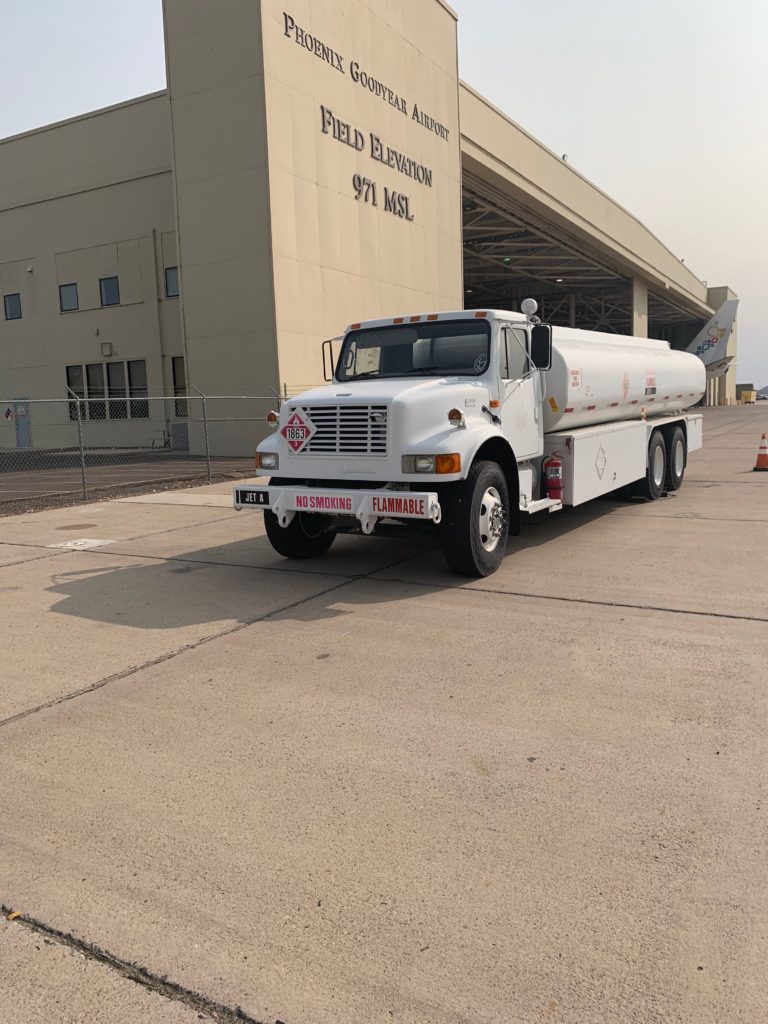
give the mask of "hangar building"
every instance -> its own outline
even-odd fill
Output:
[[[66,397],[68,387],[81,397],[84,417],[99,421],[103,445],[140,442],[153,414],[141,399],[151,393],[180,397],[164,409],[183,447],[188,391],[219,395],[293,393],[322,379],[320,342],[365,317],[466,307],[516,309],[523,296],[534,296],[546,321],[668,339],[674,346],[685,346],[731,291],[705,284],[633,216],[458,78],[456,15],[440,0],[346,0],[343,17],[335,0],[219,0],[214,4],[164,0],[168,89],[0,141],[0,280],[5,312],[0,318],[0,399]],[[734,400],[735,369],[710,384],[709,402]],[[0,422],[0,447],[13,446],[12,425]],[[43,442],[62,443],[59,423]]]

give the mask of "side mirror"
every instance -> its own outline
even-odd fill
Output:
[[[530,359],[535,368],[541,370],[547,370],[551,368],[552,350],[552,331],[550,325],[532,325],[531,335]]]
[[[333,380],[334,364],[333,341],[338,339],[326,339],[322,343],[323,375],[326,382],[330,382]]]

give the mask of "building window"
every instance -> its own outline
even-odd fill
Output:
[[[22,318],[21,301],[20,293],[12,293],[4,296],[5,320],[17,320]]]
[[[86,364],[86,376],[88,407],[88,418],[92,420],[102,420],[107,419],[105,395],[105,378],[104,367],[102,363]]]
[[[71,283],[69,284],[59,285],[59,290],[60,312],[79,310],[78,291],[77,283]]]
[[[148,419],[149,413],[146,360],[133,360],[126,362],[120,361],[66,366],[66,378],[71,400],[69,404],[69,418],[77,421],[79,403],[81,419],[87,420],[123,420],[129,418]],[[77,396],[78,401],[72,400],[72,393]]]
[[[179,297],[179,282],[178,267],[165,267],[165,289],[166,297]]]
[[[100,278],[99,282],[101,307],[120,304],[119,281],[117,276]]]
[[[145,360],[132,360],[127,363],[130,404],[130,418],[149,418],[149,403],[146,399],[148,395],[146,364]]]
[[[78,420],[78,403],[80,408],[79,418],[85,419],[87,415],[87,409],[85,401],[84,378],[83,366],[79,365],[74,365],[66,367],[66,377],[68,389],[68,393],[73,392],[80,399],[79,403],[75,401],[69,401],[69,416],[70,420]]]
[[[186,397],[187,393],[185,371],[185,361],[183,356],[172,357],[173,390],[175,398],[175,416],[181,418],[186,418],[188,414]]]
[[[128,415],[125,363],[121,362],[111,362],[107,364],[108,407],[110,419],[126,419]]]

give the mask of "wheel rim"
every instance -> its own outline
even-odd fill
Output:
[[[660,443],[655,449],[653,457],[653,467],[652,469],[654,483],[658,489],[663,485],[664,479],[664,451],[663,447]]]
[[[675,446],[674,457],[674,466],[676,477],[679,478],[682,476],[684,468],[684,445],[682,439],[678,438]]]
[[[505,509],[500,495],[496,487],[488,487],[480,501],[479,520],[478,524],[481,544],[485,551],[492,552],[497,548],[504,532],[505,516]]]

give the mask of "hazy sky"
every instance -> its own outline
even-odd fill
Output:
[[[632,5],[611,0],[540,0],[536,5],[508,0],[451,0],[459,16],[460,76],[514,119],[635,214],[709,285],[728,283],[740,295],[738,380],[768,384],[768,332],[760,319],[768,310],[764,281],[768,268],[764,246],[768,231],[768,2],[759,0],[649,0]],[[164,87],[161,0],[0,0],[3,34],[0,68],[0,138]]]

